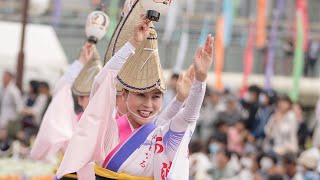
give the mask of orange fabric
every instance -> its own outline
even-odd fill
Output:
[[[51,175],[47,176],[35,177],[34,177],[30,180],[52,180],[53,178],[53,176]]]
[[[257,31],[256,36],[256,45],[258,48],[262,48],[265,46],[266,42],[266,22],[267,18],[266,13],[266,0],[258,0],[257,7],[257,12],[256,27]]]
[[[222,75],[224,63],[224,44],[223,40],[224,24],[224,19],[221,15],[220,17],[218,17],[217,21],[215,47],[215,67],[215,89],[219,91],[223,91],[224,88],[222,80]]]

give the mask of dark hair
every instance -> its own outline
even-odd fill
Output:
[[[174,72],[171,76],[171,79],[178,79],[179,78],[179,74],[175,73]]]
[[[274,104],[276,103],[278,98],[277,93],[277,92],[271,89],[267,89],[269,90],[265,90],[261,91],[261,93],[266,95],[268,97],[269,101],[269,105]]]
[[[297,164],[296,160],[296,156],[292,153],[288,153],[284,155],[283,154],[282,159],[284,164],[289,164],[296,165]]]
[[[290,105],[291,106],[293,102],[292,102],[291,98],[287,95],[283,95],[279,97],[278,101],[285,101],[289,103]]]
[[[219,152],[222,152],[230,161],[232,154],[229,150],[225,149],[221,151]]]
[[[202,141],[200,140],[193,140],[195,141],[191,141],[190,145],[189,143],[189,148],[190,154],[198,152],[203,152],[204,148],[204,145]]]
[[[241,119],[235,122],[235,124],[238,124],[239,123],[245,126],[246,125],[246,121],[243,119]]]
[[[270,158],[274,164],[277,164],[278,161],[277,156],[275,153],[269,152],[263,152],[265,153],[260,153],[257,158],[257,160],[259,163],[260,165],[260,162],[264,156],[265,157]]]
[[[261,91],[261,88],[259,86],[255,85],[252,85],[248,87],[248,91],[251,92],[253,92],[257,94],[258,96]]]
[[[39,82],[35,80],[31,80],[29,83],[30,87],[32,88],[32,92],[30,93],[37,94],[38,94],[39,88]]]
[[[215,132],[210,138],[210,141],[213,140],[224,144],[227,145],[227,135],[223,133],[219,132]]]
[[[40,82],[39,83],[39,87],[44,87],[48,89],[50,89],[50,87],[48,83],[44,81]]]
[[[269,180],[283,180],[283,176],[282,176],[279,174],[274,174],[269,176]]]

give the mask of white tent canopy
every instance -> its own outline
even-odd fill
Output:
[[[67,59],[65,54],[54,30],[51,26],[46,25],[42,25],[28,24],[26,28],[24,54],[25,52],[24,77],[24,85],[28,84],[28,81],[32,79],[45,81],[49,82],[50,85],[54,85],[56,81],[62,74],[67,65]],[[9,70],[14,73],[16,73],[16,66],[18,54],[20,46],[21,32],[21,24],[12,22],[0,22],[0,37],[1,41],[0,46],[0,69],[1,77],[4,70]]]

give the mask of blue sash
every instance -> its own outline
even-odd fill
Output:
[[[118,172],[119,169],[124,162],[132,155],[134,151],[140,147],[142,143],[146,140],[149,135],[156,127],[156,126],[153,121],[143,126],[133,134],[131,136],[114,154],[106,165],[106,169],[110,170],[114,172]]]

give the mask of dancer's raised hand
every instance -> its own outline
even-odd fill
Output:
[[[213,54],[214,38],[210,35],[208,35],[205,44],[199,47],[198,50],[195,55],[194,60],[195,78],[200,81],[202,82],[205,81],[208,75],[209,70],[213,61]]]

